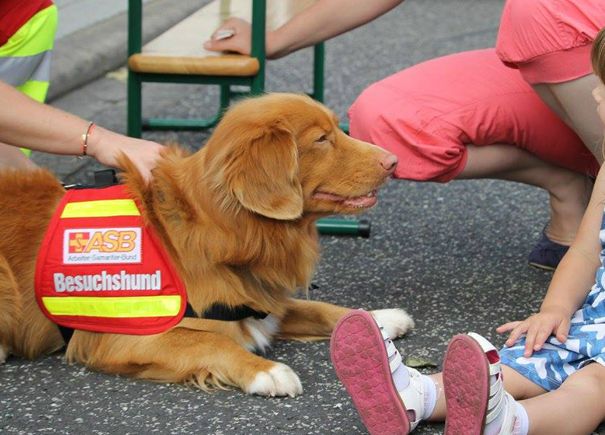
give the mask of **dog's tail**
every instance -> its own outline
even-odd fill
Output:
[[[0,363],[2,363],[10,350],[17,324],[22,312],[22,299],[14,276],[5,258],[0,255]]]

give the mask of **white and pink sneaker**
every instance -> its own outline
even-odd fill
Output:
[[[495,347],[483,337],[474,333],[455,335],[448,346],[443,365],[443,379],[446,402],[447,415],[445,429],[445,435],[514,435],[516,402],[504,389],[499,355]]]
[[[401,356],[390,339],[371,314],[362,310],[354,310],[340,320],[333,331],[330,348],[332,361],[338,377],[344,385],[370,434],[376,435],[393,434],[407,434],[415,428],[424,416],[426,399],[426,384],[419,372],[403,365]]]

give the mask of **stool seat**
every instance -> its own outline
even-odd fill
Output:
[[[184,56],[162,55],[139,53],[129,57],[128,62],[128,66],[130,70],[140,73],[171,74],[196,75],[242,77],[251,77],[258,73],[260,66],[258,59],[249,56],[237,55],[205,56]]]

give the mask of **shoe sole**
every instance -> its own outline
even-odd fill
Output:
[[[385,345],[379,328],[370,313],[356,309],[342,318],[336,326],[332,334],[330,346],[331,359],[337,375],[351,397],[356,408],[365,426],[372,435],[407,435],[410,431],[410,424],[405,407],[394,385],[391,374]]]
[[[443,363],[443,379],[446,402],[446,413],[445,435],[481,435],[484,427],[489,395],[489,364],[484,352],[476,341],[467,335],[457,335],[449,343]]]

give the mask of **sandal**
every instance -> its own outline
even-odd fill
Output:
[[[545,270],[554,271],[568,250],[569,246],[562,245],[549,239],[544,230],[541,237],[541,238],[531,251],[528,257],[528,261],[531,266]]]
[[[410,383],[403,391],[398,392],[393,381],[392,372],[402,364],[401,356],[390,339],[381,327],[379,327],[371,314],[362,310],[354,310],[340,320],[333,331],[330,347],[331,357],[337,376],[344,385],[370,434],[401,434],[406,435],[418,425],[424,410],[424,389],[420,373],[404,366],[409,372]]]
[[[504,390],[499,356],[496,348],[483,337],[474,333],[456,335],[449,343],[443,365],[443,379],[446,401],[447,417],[445,427],[445,435],[481,435],[486,426],[500,416],[504,412],[499,435],[512,434],[515,421],[515,400]]]

